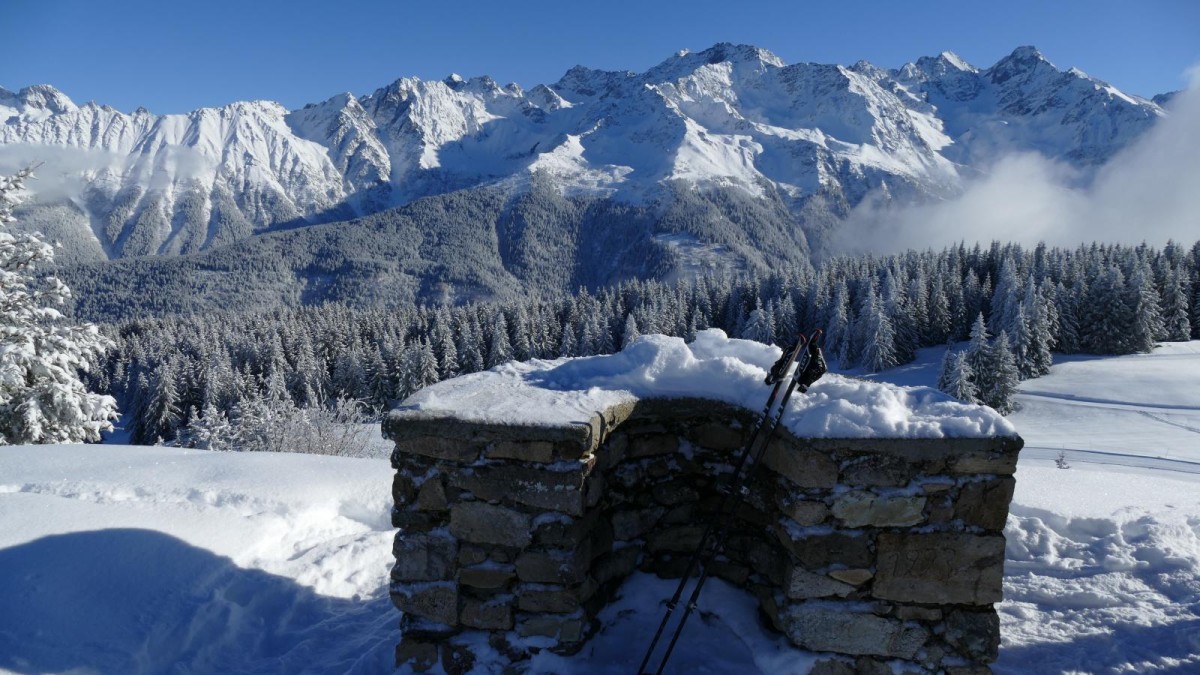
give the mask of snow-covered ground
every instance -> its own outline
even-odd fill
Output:
[[[170,672],[380,672],[389,670],[397,616],[385,594],[392,530],[387,520],[391,471],[385,460],[286,455],[256,455],[123,446],[0,447],[0,671],[103,673]],[[1106,359],[1064,358],[1049,376],[1023,384],[1022,410],[1009,418],[1028,442],[1017,471],[1017,489],[1006,533],[1009,539],[1004,602],[999,606],[1004,634],[998,673],[1119,672],[1200,672],[1200,387],[1200,342],[1167,344],[1152,354]],[[671,662],[673,672],[802,672],[812,660],[760,626],[752,599],[716,580],[706,587],[699,620],[693,620]],[[622,587],[622,598],[605,610],[606,628],[574,659],[542,655],[531,664],[534,672],[632,672],[674,583],[637,574]],[[926,350],[918,362],[878,376],[902,384],[929,384],[935,377],[942,350]],[[1054,458],[1063,451],[1071,468],[1056,469]]]

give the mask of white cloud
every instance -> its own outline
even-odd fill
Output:
[[[943,202],[910,206],[881,205],[867,201],[855,209],[833,243],[839,253],[894,252],[911,248],[939,248],[962,241],[969,243],[997,240],[1034,244],[1038,242],[1069,247],[1090,241],[1163,244],[1168,238],[1187,243],[1200,238],[1200,81],[1194,76],[1192,87],[1176,96],[1169,108],[1170,114],[1099,169],[1091,181],[1082,181],[1080,173],[1065,164],[1031,153],[1009,155],[994,163],[982,178],[968,183],[961,195]]]

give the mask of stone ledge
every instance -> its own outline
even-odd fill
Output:
[[[635,569],[679,577],[722,496],[718,489],[749,437],[755,415],[741,408],[701,398],[645,400],[612,406],[576,423],[532,427],[465,421],[417,411],[396,411],[385,423],[396,442],[393,522],[404,529],[395,542],[391,600],[407,615],[446,626],[461,641],[460,631],[490,632],[489,643],[510,645],[502,653],[514,663],[529,657],[519,637],[545,638],[551,650],[565,654],[580,648],[597,627],[597,616],[624,577]],[[900,658],[910,671],[947,672],[957,663],[984,670],[994,658],[1000,632],[991,604],[999,600],[1003,569],[1003,529],[1021,438],[802,439],[781,428],[744,491],[733,495],[719,558],[709,563],[709,573],[753,591],[776,627],[801,648],[828,653],[827,668],[873,673]],[[442,646],[439,653],[406,632],[401,653],[410,665],[447,658],[447,638],[420,638]]]

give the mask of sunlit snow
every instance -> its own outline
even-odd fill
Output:
[[[279,454],[241,454],[123,446],[0,447],[0,672],[384,672],[390,669],[398,616],[385,595],[393,532],[387,520],[392,472],[386,461]],[[1200,466],[1200,407],[1187,383],[1200,379],[1200,342],[1168,344],[1151,354],[1110,359],[1066,359],[1048,376],[1023,384],[1022,411],[1009,418],[1029,443],[1018,465],[1017,487],[1009,522],[1004,602],[998,606],[1004,636],[997,673],[1200,671]],[[761,626],[753,598],[715,580],[705,588],[699,620],[692,620],[673,659],[673,672],[802,673],[814,659]],[[674,582],[636,574],[622,588],[620,598],[602,613],[607,626],[574,658],[541,654],[531,663],[531,673],[631,673]],[[688,348],[695,362],[758,378],[776,351],[714,340],[710,350]],[[879,378],[919,386],[933,381],[941,350],[925,350],[917,363],[884,373]],[[602,374],[594,360],[583,368],[593,376],[633,382],[655,370],[650,363],[616,362]],[[1068,469],[1055,468],[1059,438],[1075,439],[1065,451]],[[477,672],[490,672],[497,656],[483,648]],[[647,354],[685,356],[649,339]],[[1099,405],[1105,414],[1072,414]]]

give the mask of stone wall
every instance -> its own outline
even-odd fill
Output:
[[[682,574],[754,422],[749,412],[706,399],[646,400],[613,407],[572,425],[528,427],[472,422],[416,411],[396,411],[385,422],[385,433],[396,442],[393,523],[398,529],[390,597],[403,614],[396,661],[419,671],[440,663],[447,672],[468,671],[474,660],[466,638],[479,631],[514,664],[528,658],[535,648],[573,654],[598,628],[596,616],[625,577],[636,569],[676,578]],[[885,663],[906,662],[912,671],[986,672],[999,647],[999,622],[992,605],[1001,599],[1005,523],[1021,439],[799,439],[780,429],[743,493],[734,495],[721,550],[707,567],[713,575],[752,591],[772,625],[802,649],[829,653],[816,669],[828,673],[882,672]]]

